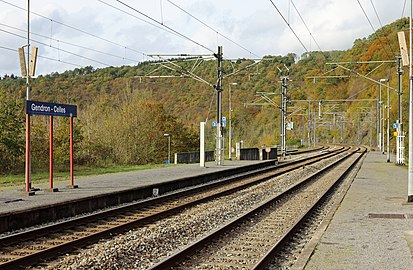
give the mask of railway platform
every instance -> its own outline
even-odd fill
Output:
[[[386,163],[386,157],[379,152],[369,152],[362,166],[344,198],[334,215],[322,225],[322,229],[318,231],[311,241],[314,248],[305,250],[294,269],[318,270],[323,269],[413,269],[413,204],[407,204],[407,168],[398,166],[393,163]]]
[[[200,167],[199,164],[173,165],[155,169],[80,177],[75,177],[75,184],[80,187],[75,189],[66,187],[70,181],[56,181],[53,187],[58,188],[58,192],[47,192],[50,183],[38,184],[34,182],[32,186],[41,189],[33,196],[24,195],[24,180],[21,186],[0,188],[0,233],[18,228],[37,224],[96,210],[153,196],[154,189],[160,194],[193,185],[200,184],[227,176],[253,169],[257,169],[275,164],[274,160],[266,161],[245,161],[225,161],[223,165],[218,166],[213,162],[207,162],[205,167]]]

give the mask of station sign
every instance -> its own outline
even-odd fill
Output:
[[[221,127],[226,127],[226,122],[227,124],[226,118],[224,115],[221,119]],[[212,127],[217,127],[218,125],[219,124],[215,121],[212,122]]]
[[[36,114],[37,115],[59,116],[68,117],[77,117],[77,106],[75,105],[62,104],[54,103],[43,102],[27,100],[26,103],[26,113],[30,115]]]

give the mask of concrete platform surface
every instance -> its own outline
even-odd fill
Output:
[[[80,177],[75,177],[75,184],[80,187],[76,189],[66,188],[70,181],[58,181],[54,183],[54,187],[58,188],[58,192],[46,192],[49,187],[49,183],[39,184],[33,181],[33,187],[40,188],[40,191],[36,191],[34,196],[23,195],[24,185],[24,180],[22,180],[22,185],[18,187],[9,187],[0,189],[0,214],[26,210],[54,204],[63,203],[72,200],[136,188],[172,181],[183,178],[201,175],[219,171],[228,170],[235,168],[259,163],[264,161],[225,161],[223,166],[216,166],[214,162],[207,162],[205,167],[200,167],[199,164],[192,164],[173,166],[173,165],[161,168],[119,173],[112,173],[100,175]]]
[[[340,205],[327,229],[322,236],[320,241],[305,268],[306,270],[321,269],[413,269],[412,251],[413,245],[413,204],[407,204],[407,168],[386,162],[386,156],[378,152],[370,152],[365,159],[363,164],[341,205]]]

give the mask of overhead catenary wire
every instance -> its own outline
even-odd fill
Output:
[[[79,67],[83,67],[77,64],[61,60],[49,57],[43,56],[40,54],[38,54],[37,57],[52,61],[59,62],[74,66]],[[16,49],[11,48],[2,46],[0,46],[0,49],[11,51],[17,54],[18,53]]]
[[[281,17],[290,29],[299,42],[305,50],[308,54],[309,52],[309,51],[293,29],[290,24],[285,18],[282,14],[278,7],[277,7],[273,1],[274,0],[270,0],[270,1],[273,6],[277,11]]]
[[[373,25],[364,9],[360,1],[358,0],[357,1],[361,9],[367,20],[373,31],[374,32],[376,31]]]
[[[121,9],[117,7],[102,0],[97,0],[97,1],[114,9],[128,15],[137,19],[152,26],[170,33],[171,34],[176,36],[180,36],[179,35],[162,27],[162,26],[157,25],[149,21],[143,19],[131,13]]]
[[[16,49],[5,47],[0,45],[0,49],[2,49],[12,51],[16,53],[17,53]]]
[[[407,0],[404,0],[404,3],[402,9],[401,18],[403,18],[404,17],[404,13]]]
[[[374,12],[378,20],[380,27],[383,28],[383,25],[381,21],[380,17],[374,4],[373,0],[370,0],[370,2],[374,10]],[[390,43],[388,38],[386,38],[386,42],[391,51],[392,51],[393,48],[392,47],[391,43]],[[387,50],[385,47],[386,53],[387,55]],[[389,57],[389,54],[388,55]]]
[[[53,38],[40,34],[32,32],[30,32],[30,34],[36,36],[45,38],[61,43],[76,47],[83,49],[88,50],[109,56],[111,56],[119,59],[126,60],[134,62],[138,62],[138,60],[136,59],[130,59],[123,56],[121,56],[91,48],[68,42]],[[26,32],[27,30],[22,29],[12,26],[1,23],[0,22],[0,26],[3,26],[15,30],[23,32]],[[49,47],[52,45],[50,44],[49,43],[50,46]]]
[[[382,23],[379,16],[374,4],[372,0],[370,0],[370,2],[372,6],[374,11],[379,23],[380,27],[383,27]]]
[[[163,58],[159,56],[159,58],[171,64],[176,67],[180,68],[183,71],[179,72],[184,75],[187,75],[194,79],[198,81],[206,84],[212,87],[213,87],[213,85],[204,79],[193,73],[183,68],[175,63],[170,61],[167,59]],[[166,65],[165,67],[167,67]]]
[[[140,51],[121,44],[117,43],[113,41],[99,36],[70,25],[64,23],[38,13],[31,11],[30,12],[30,13],[42,18],[71,29],[79,32],[89,36],[93,37],[111,44],[117,46],[121,47],[140,54],[144,55],[146,54]],[[14,4],[4,0],[0,0],[0,2],[2,2],[6,4],[16,8],[27,12],[27,9]]]
[[[256,56],[257,57],[261,57],[259,56],[248,49],[242,45],[238,43],[230,38],[224,35],[217,30],[212,27],[198,18],[193,15],[175,3],[170,0],[168,0],[168,2],[189,16],[203,25],[228,41],[239,47],[246,51],[252,55]]]
[[[296,6],[292,0],[290,0],[290,1],[300,18],[302,22],[306,28],[310,35],[310,36],[317,46],[320,52],[322,52],[322,50],[320,46],[314,37],[306,23],[303,18]]]
[[[205,49],[206,50],[211,52],[214,53],[215,51],[200,43],[183,34],[178,31],[155,19],[148,15],[129,5],[119,0],[115,0],[118,2],[128,8],[132,10],[154,22],[177,34],[183,38]]]
[[[361,3],[359,0],[357,0],[358,3],[361,9],[373,31],[374,34],[376,31],[376,30],[373,25]],[[384,49],[387,56],[388,57],[390,58],[391,57],[391,53],[388,52],[387,47],[383,45],[383,49]],[[371,4],[372,4],[377,16],[380,23],[381,25],[381,22],[378,16],[378,14],[376,10],[372,1],[370,0]],[[390,49],[392,49],[390,44],[389,43],[388,39],[385,40],[388,42],[386,42]]]
[[[34,42],[43,45],[47,47],[50,47],[58,50],[72,55],[81,58],[97,63],[104,65],[108,67],[112,65],[110,65],[101,61],[97,60],[87,57],[81,55],[58,47],[52,46],[43,42],[32,39],[30,39]],[[26,37],[3,29],[0,29],[0,32],[2,32],[15,36],[25,39],[26,39]]]

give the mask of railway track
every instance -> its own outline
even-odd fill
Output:
[[[281,194],[276,195],[247,212],[229,222],[203,238],[170,256],[154,266],[150,269],[236,269],[264,269],[284,247],[298,229],[302,226],[317,207],[329,193],[345,176],[364,154],[365,150],[355,149],[340,159],[296,184]]]
[[[6,269],[17,268],[21,266],[30,265],[48,258],[51,258],[68,251],[95,242],[100,239],[126,230],[176,213],[193,205],[235,192],[257,184],[277,175],[302,167],[343,152],[348,149],[342,147],[315,157],[310,157],[279,165],[274,167],[253,172],[246,175],[239,175],[206,185],[197,187],[126,206],[113,209],[89,216],[79,218],[8,236],[0,239],[0,269]]]

